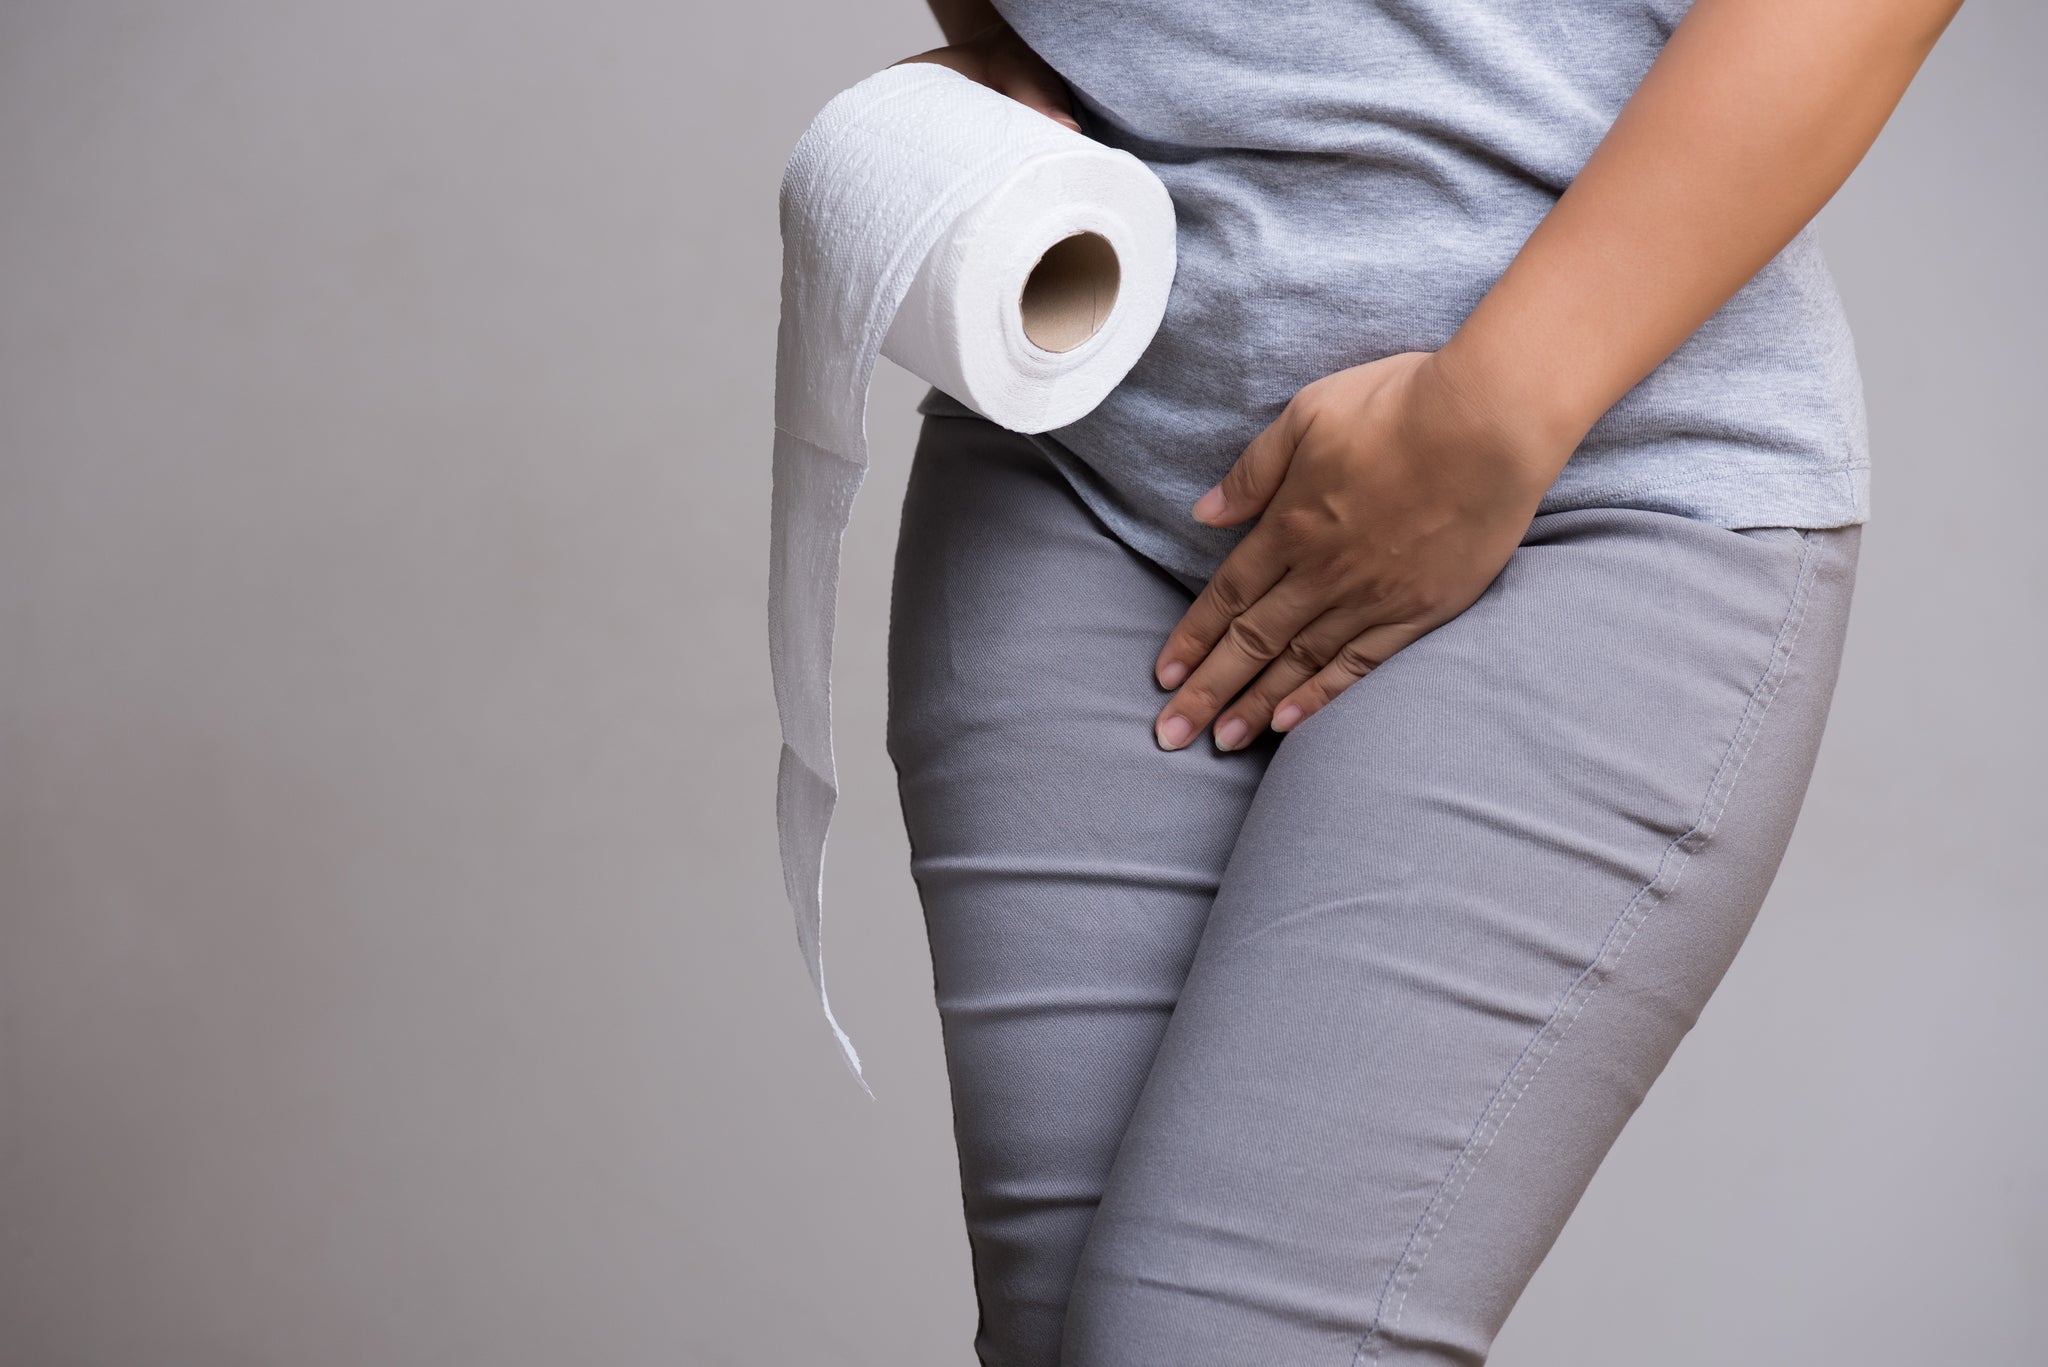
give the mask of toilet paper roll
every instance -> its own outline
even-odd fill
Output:
[[[872,1098],[855,1046],[834,1017],[822,975],[823,849],[838,790],[831,731],[830,676],[842,539],[867,464],[866,393],[878,351],[1005,428],[1031,434],[1070,424],[1100,403],[1143,353],[1162,319],[1175,265],[1175,221],[1164,185],[1135,156],[1104,146],[946,67],[922,62],[889,67],[833,97],[810,123],[787,161],[779,195],[783,266],[776,369],[768,616],[771,672],[782,733],[776,799],[784,881],[802,950],[825,1015],[856,1078]]]

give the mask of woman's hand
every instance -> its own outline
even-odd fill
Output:
[[[1060,76],[1004,22],[998,21],[968,39],[909,57],[892,65],[926,62],[947,66],[990,88],[1040,112],[1078,133],[1081,127],[1072,112],[1070,94]]]
[[[1161,745],[1177,750],[1229,705],[1215,727],[1218,746],[1235,750],[1268,723],[1285,732],[1392,654],[1467,608],[1502,569],[1573,447],[1609,407],[1667,357],[1810,221],[1866,152],[1962,0],[1828,0],[1790,6],[1766,0],[1700,0],[1692,5],[1585,164],[1457,332],[1435,353],[1403,353],[1334,374],[1304,388],[1197,507],[1201,520],[1227,526],[1265,510],[1171,634],[1154,667],[1163,686],[1180,689],[1155,723]],[[986,5],[988,0],[932,0],[935,8]]]
[[[1460,379],[1440,352],[1407,352],[1334,373],[1301,389],[1192,511],[1201,522],[1227,527],[1261,512],[1260,521],[1230,553],[1169,636],[1154,666],[1160,685],[1179,689],[1154,724],[1159,743],[1170,751],[1185,745],[1214,718],[1218,748],[1239,749],[1266,726],[1286,732],[1393,654],[1471,605],[1505,566],[1570,452],[1559,440],[1505,420],[1480,387]]]

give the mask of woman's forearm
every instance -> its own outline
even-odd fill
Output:
[[[955,44],[962,43],[983,33],[990,28],[1005,22],[989,0],[928,0],[929,7],[948,43]]]
[[[1439,363],[1453,383],[1530,442],[1531,455],[1556,474],[1593,422],[1666,357],[1791,240],[1839,188],[1868,149],[1962,0],[1696,0],[1584,166],[1471,315],[1439,352]]]

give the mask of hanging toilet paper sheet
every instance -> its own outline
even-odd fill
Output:
[[[826,1017],[857,1080],[872,1098],[853,1044],[832,1013],[823,979],[821,943],[824,846],[838,791],[831,731],[830,675],[842,540],[867,465],[866,394],[878,352],[1007,429],[1034,434],[1072,423],[1099,404],[1137,361],[1159,327],[1175,268],[1175,224],[1169,195],[1157,177],[1130,153],[1104,146],[946,67],[918,61],[886,68],[829,100],[800,138],[785,167],[779,202],[783,263],[776,369],[768,616],[771,672],[782,733],[776,800],[785,889],[795,914],[797,936]]]

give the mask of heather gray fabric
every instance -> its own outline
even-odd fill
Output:
[[[1182,752],[1160,751],[1149,728],[1166,695],[1150,677],[1156,651],[1199,587],[1125,545],[1082,503],[1035,443],[976,418],[926,417],[902,512],[890,626],[888,736],[929,936],[981,1319],[974,1349],[988,1367],[1331,1367],[1478,1363],[1613,1141],[1721,979],[1778,868],[1815,758],[1843,642],[1860,530],[1730,529],[1649,509],[1590,509],[1540,515],[1502,575],[1471,609],[1395,656],[1288,735],[1220,754],[1206,732]]]
[[[1219,0],[998,0],[997,8],[1070,85],[1084,132],[1142,158],[1168,186],[1179,216],[1177,276],[1161,331],[1134,370],[1095,412],[1039,440],[1091,507],[1129,543],[1180,572],[1205,578],[1244,531],[1195,524],[1186,511],[1300,386],[1336,370],[1401,351],[1439,348],[1467,316],[1584,163],[1688,6],[1688,0],[1385,0],[1248,5]],[[1854,345],[1832,277],[1810,225],[1589,431],[1542,508],[1650,507],[1728,526],[1860,524],[1868,512],[1866,416]],[[922,412],[966,411],[934,389]]]

